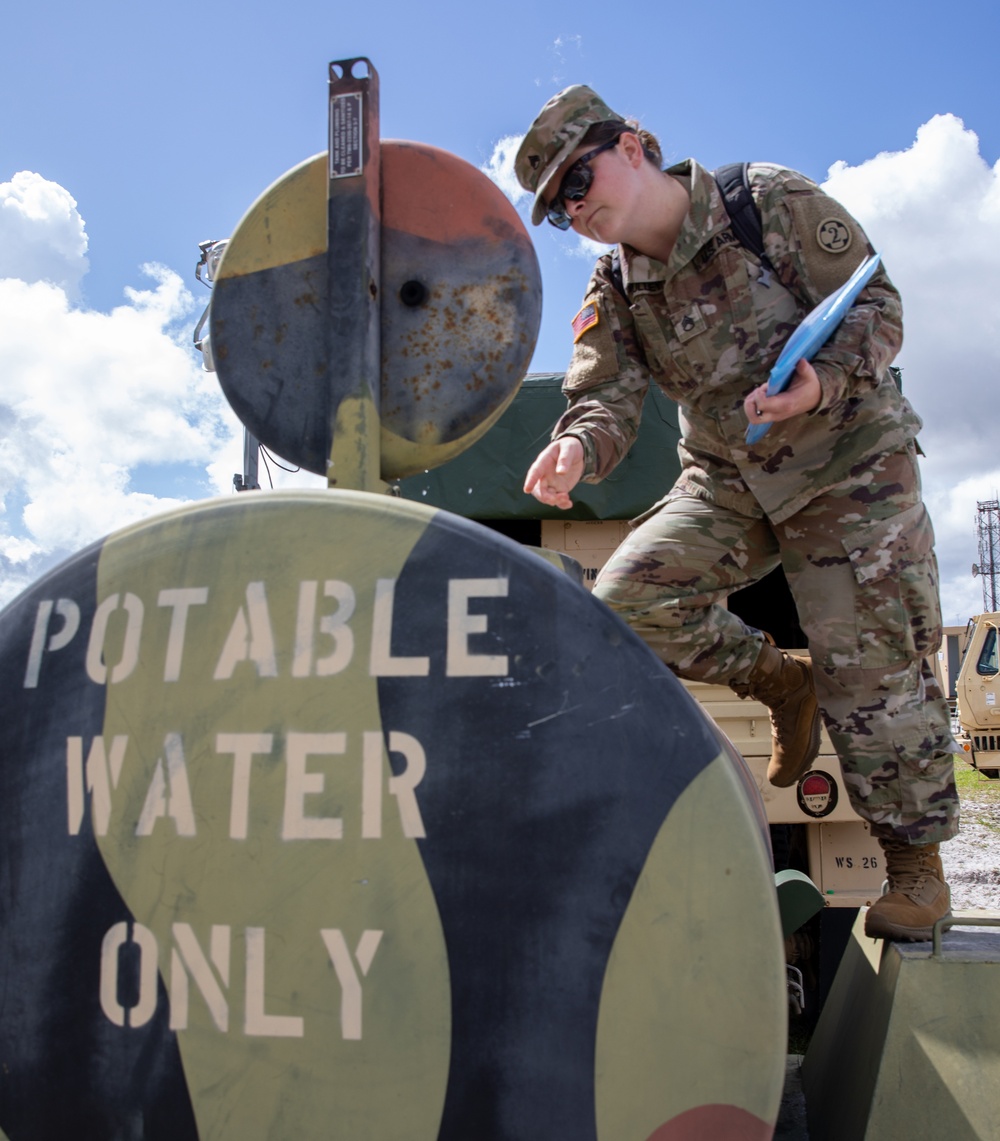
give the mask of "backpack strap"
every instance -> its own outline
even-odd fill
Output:
[[[731,221],[734,233],[741,245],[759,257],[763,257],[764,251],[761,217],[750,191],[748,175],[748,163],[729,163],[719,167],[713,173]]]
[[[731,222],[734,235],[743,247],[757,256],[765,270],[774,273],[774,268],[765,254],[761,215],[751,192],[748,175],[748,162],[726,164],[717,168],[713,173]]]
[[[748,174],[748,162],[736,162],[721,166],[712,172],[728,213],[734,234],[740,245],[757,256],[765,270],[774,273],[773,266],[765,254],[761,215],[750,189]],[[611,274],[612,283],[618,292],[627,299],[621,267],[619,251],[617,245],[612,253]],[[766,278],[762,283],[767,284]]]
[[[619,250],[619,246],[616,245],[612,253],[611,268],[611,275],[612,283],[621,296],[628,300],[624,285]]]

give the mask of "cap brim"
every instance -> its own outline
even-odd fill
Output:
[[[582,138],[591,125],[588,123],[576,138],[568,140],[551,161],[545,174],[540,182],[536,191],[531,216],[531,220],[534,225],[539,225],[545,218],[547,211],[547,205],[544,199],[544,195],[549,189],[562,165],[578,147]]]

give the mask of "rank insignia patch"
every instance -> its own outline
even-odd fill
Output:
[[[572,320],[572,326],[574,337],[574,344],[578,342],[585,332],[599,323],[599,312],[596,302],[591,302],[584,305]]]

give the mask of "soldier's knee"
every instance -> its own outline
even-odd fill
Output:
[[[593,594],[606,605],[623,616],[627,613],[638,613],[648,609],[653,600],[638,597],[634,587],[630,589],[628,583],[618,579],[599,576],[593,588]]]

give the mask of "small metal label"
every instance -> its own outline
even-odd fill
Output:
[[[363,95],[360,91],[331,97],[329,123],[330,137],[329,141],[330,179],[360,175],[363,171],[362,144]]]

